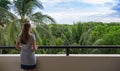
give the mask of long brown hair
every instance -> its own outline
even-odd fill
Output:
[[[27,44],[27,43],[29,40],[30,36],[29,32],[30,32],[31,25],[27,22],[28,23],[24,23],[22,30],[22,32],[20,36],[20,42],[23,44]]]

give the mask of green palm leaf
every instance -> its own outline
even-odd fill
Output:
[[[21,17],[22,18],[26,18],[24,17],[32,13],[33,13],[34,8],[36,8],[36,7],[40,9],[43,9],[43,7],[41,3],[42,2],[40,2],[37,0],[14,0],[14,9]]]

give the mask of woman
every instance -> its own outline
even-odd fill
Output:
[[[22,30],[19,36],[18,37],[17,41],[16,42],[16,47],[17,49],[21,49],[21,68],[25,70],[23,71],[36,71],[36,61],[35,52],[33,51],[37,50],[36,44],[35,40],[36,40],[35,36],[32,34],[31,33],[31,25],[27,22],[25,23],[24,24],[22,28]]]

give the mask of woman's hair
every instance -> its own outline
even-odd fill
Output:
[[[29,35],[31,25],[27,22],[28,23],[24,23],[22,30],[22,32],[20,36],[20,42],[23,44],[27,44],[28,40],[29,42],[30,35],[30,33]]]

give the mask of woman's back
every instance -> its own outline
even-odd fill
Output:
[[[24,44],[20,43],[21,47],[21,51],[26,51],[26,53],[29,52],[33,52],[32,49],[32,43],[35,39],[35,36],[32,34],[30,34],[30,38],[28,42],[26,43],[28,44]]]
[[[34,35],[30,33],[32,30],[30,23],[26,22],[23,26],[20,34],[18,37],[17,41],[16,42],[16,47],[17,49],[21,49],[21,57],[20,55],[21,61],[21,68],[25,70],[23,71],[34,70],[36,69],[36,61],[35,52],[33,51],[37,50],[36,44],[35,40],[36,40]]]
[[[36,64],[35,56],[33,51],[32,44],[32,43],[35,39],[34,35],[32,34],[30,34],[30,38],[28,42],[26,43],[28,44],[22,44],[21,42],[21,63],[27,65],[32,65]]]

